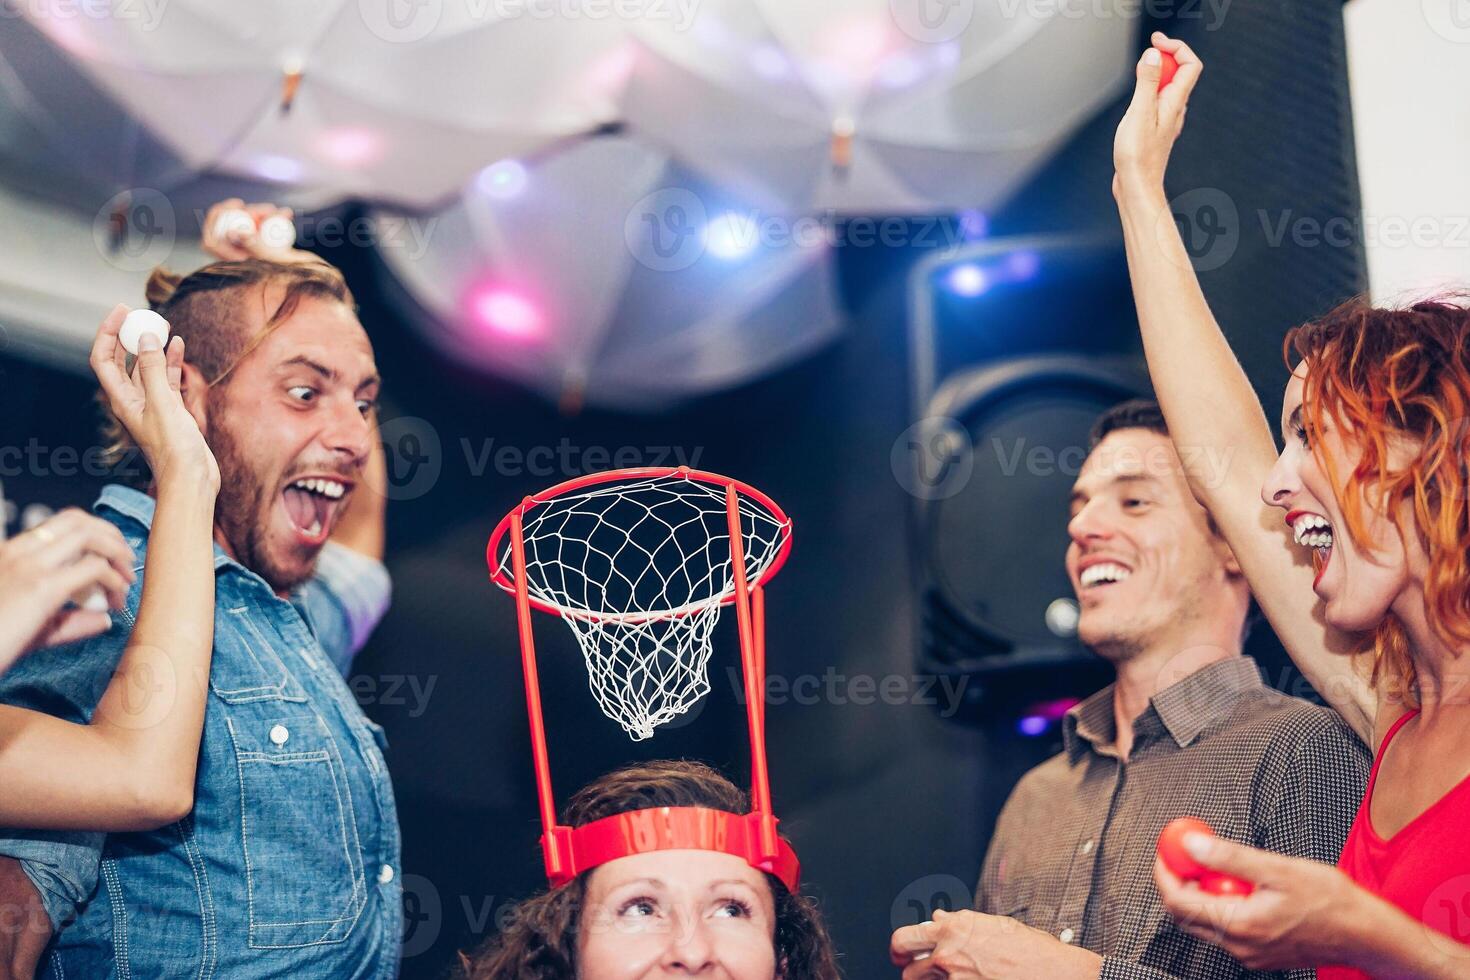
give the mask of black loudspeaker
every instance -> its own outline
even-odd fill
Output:
[[[975,721],[1008,723],[1031,704],[1087,695],[1109,681],[1109,667],[1075,641],[1076,604],[1064,567],[1070,491],[1087,455],[1089,433],[1098,416],[1117,403],[1146,392],[1122,253],[1113,240],[1095,235],[1001,237],[927,257],[910,274],[911,427],[902,446],[910,468],[912,580],[917,588],[919,671],[964,676],[968,713]]]
[[[969,676],[973,699],[988,708],[1089,693],[1108,681],[1108,668],[1075,641],[1076,605],[1064,565],[1069,491],[1087,455],[1089,430],[1103,410],[1142,391],[1142,380],[1129,360],[1043,355],[999,362],[951,376],[933,398],[921,439],[929,493],[916,503],[915,540],[921,596],[921,670]]]

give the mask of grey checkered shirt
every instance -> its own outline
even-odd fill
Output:
[[[1327,709],[1279,693],[1264,684],[1255,661],[1236,656],[1204,668],[1158,693],[1134,723],[1134,741],[1128,761],[1118,759],[1111,685],[1070,710],[1063,723],[1063,751],[1023,776],[1003,809],[985,861],[977,893],[977,910],[1010,917],[1104,956],[1101,980],[1313,978],[1313,969],[1282,973],[1249,971],[1227,953],[1178,929],[1162,906],[1152,876],[1158,834],[1172,818],[1187,815],[1203,818],[1220,836],[1284,854],[1335,864],[1365,790],[1370,758],[1364,745]]]

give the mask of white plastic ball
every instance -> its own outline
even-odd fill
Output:
[[[232,209],[221,212],[216,219],[213,230],[215,238],[227,241],[237,238],[245,238],[256,232],[256,226],[254,220],[247,212],[241,209]]]
[[[160,314],[148,309],[137,309],[128,313],[120,329],[119,338],[125,350],[136,357],[139,352],[139,341],[145,333],[158,337],[160,348],[166,348],[170,332],[169,324]]]
[[[105,592],[99,586],[90,586],[80,591],[72,597],[72,602],[81,609],[88,612],[107,612],[110,607],[110,602]]]
[[[286,249],[292,247],[296,240],[296,229],[291,220],[283,215],[277,214],[268,218],[260,225],[259,236],[262,243],[270,249]]]

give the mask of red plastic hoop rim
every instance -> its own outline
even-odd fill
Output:
[[[762,853],[762,823],[778,823],[772,816],[756,811],[740,814],[704,807],[657,807],[614,814],[575,828],[559,825],[552,830],[552,840],[543,839],[543,849],[558,852],[565,864],[549,878],[552,887],[561,887],[585,872],[619,858],[669,849],[693,849],[727,854],[741,859],[755,869],[774,875],[794,895],[800,891],[800,863],[789,841],[777,836],[773,854]]]
[[[765,509],[783,528],[782,541],[776,556],[750,588],[766,584],[785,564],[792,545],[791,521],[779,504],[760,490],[742,481],[711,472],[680,467],[649,467],[602,471],[568,480],[526,498],[502,518],[490,536],[486,552],[491,581],[506,592],[514,593],[516,589],[513,579],[502,571],[498,552],[510,529],[513,517],[519,513],[523,519],[536,506],[550,502],[562,496],[591,487],[628,480],[648,480],[675,476],[724,488],[733,487],[739,496],[753,500]],[[708,599],[667,610],[615,614],[558,605],[528,595],[529,604],[540,611],[592,622],[613,622],[636,623],[657,619],[676,618],[711,607],[734,604],[736,597],[733,588],[728,596]]]

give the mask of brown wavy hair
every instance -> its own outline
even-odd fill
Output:
[[[507,928],[472,954],[461,954],[457,980],[575,980],[577,933],[588,872],[564,886],[534,896],[518,904]],[[720,773],[700,762],[664,760],[632,765],[599,778],[572,796],[561,822],[576,827],[619,813],[664,806],[699,806],[740,814],[750,811],[747,796]],[[839,980],[832,943],[813,899],[791,893],[775,876],[767,875],[775,902],[776,923],[774,940],[778,975],[783,980]]]
[[[302,299],[311,295],[334,300],[355,308],[354,300],[339,270],[325,262],[279,263],[252,259],[215,262],[184,276],[160,267],[154,268],[144,290],[148,307],[168,320],[171,334],[184,337],[187,362],[197,368],[209,386],[224,385],[234,367],[295,311]],[[102,428],[105,461],[114,466],[126,459],[137,461],[117,474],[144,489],[153,480],[129,433],[111,413],[105,398],[98,394],[104,417]],[[283,298],[274,310],[264,309],[266,327],[252,335],[244,329],[239,308],[253,297],[265,304],[265,285],[284,285]]]
[[[1330,479],[1354,543],[1368,547],[1366,489],[1372,487],[1379,507],[1405,541],[1413,533],[1429,557],[1425,588],[1426,615],[1432,628],[1448,643],[1470,643],[1470,402],[1470,295],[1458,293],[1420,301],[1405,309],[1375,308],[1362,296],[1346,302],[1319,319],[1289,330],[1283,347],[1288,367],[1303,359],[1308,363],[1303,400],[1303,421],[1314,455]],[[1389,695],[1417,703],[1417,678],[1403,624],[1390,612],[1372,634],[1375,685],[1387,685]],[[1352,438],[1359,451],[1357,460],[1333,460],[1324,453],[1319,435],[1328,419]],[[1390,447],[1405,442],[1418,447],[1413,460],[1402,468],[1390,465]],[[1411,501],[1414,527],[1406,527],[1398,503]],[[1339,469],[1352,464],[1344,479]]]

